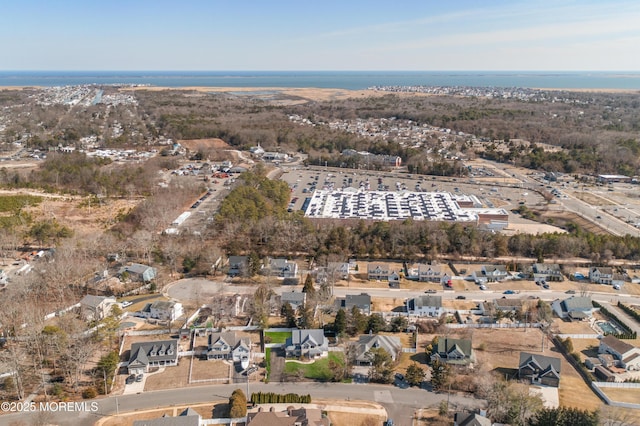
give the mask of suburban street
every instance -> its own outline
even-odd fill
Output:
[[[413,414],[418,408],[437,407],[440,402],[449,398],[446,393],[439,394],[415,388],[402,389],[388,385],[319,383],[287,383],[267,384],[256,382],[249,385],[250,392],[259,391],[267,392],[309,394],[315,399],[329,399],[338,401],[355,400],[376,401],[386,408],[390,418],[394,419],[396,426],[410,426]],[[233,390],[239,387],[246,392],[245,384],[222,385],[191,387],[144,393],[118,397],[116,396],[97,400],[99,407],[95,413],[81,412],[66,412],[50,413],[45,417],[48,423],[63,425],[92,425],[102,417],[120,413],[151,409],[154,408],[212,402],[226,402]],[[27,422],[36,420],[41,414],[36,413],[0,415],[0,425],[8,425],[18,421]],[[463,396],[450,395],[450,405],[460,407],[483,407],[483,401]]]

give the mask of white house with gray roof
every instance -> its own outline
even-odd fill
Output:
[[[563,300],[556,300],[552,302],[551,307],[558,317],[565,319],[580,320],[590,318],[594,312],[594,308],[590,297],[572,296]]]
[[[298,275],[298,267],[297,263],[288,260],[283,258],[277,258],[273,259],[269,259],[268,265],[270,269],[271,275],[284,278],[296,278]]]
[[[442,296],[422,295],[417,297],[408,299],[406,303],[406,309],[408,314],[413,315],[421,316],[440,317],[445,311],[442,305]]]
[[[154,319],[166,321],[174,321],[179,318],[184,314],[182,304],[174,301],[166,301],[161,300],[151,303],[147,303],[141,311],[136,312],[136,316],[148,319]]]
[[[286,340],[285,345],[286,357],[299,357],[314,358],[323,357],[328,354],[328,341],[324,334],[324,329],[294,329],[292,332],[292,336]]]
[[[148,372],[151,367],[160,367],[173,366],[177,365],[178,359],[178,339],[151,341],[132,343],[129,358],[127,364],[128,374],[139,374]]]
[[[219,332],[215,333],[211,333],[208,337],[207,359],[230,360],[236,363],[241,363],[244,361],[248,361],[250,356],[250,340],[247,338],[238,338],[235,332]]]
[[[115,297],[110,297],[90,295],[86,295],[80,302],[80,317],[86,321],[99,321],[105,318],[111,314],[112,308],[117,303]]]

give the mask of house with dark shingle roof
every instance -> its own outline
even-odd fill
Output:
[[[518,370],[518,376],[520,379],[525,378],[530,380],[532,384],[538,384],[556,387],[559,386],[561,367],[561,359],[559,358],[546,356],[538,354],[533,354],[525,352],[521,352]]]
[[[390,270],[388,264],[380,263],[367,263],[367,279],[370,280],[381,281],[389,279]]]
[[[152,341],[132,343],[127,366],[129,374],[138,374],[148,372],[150,367],[160,367],[173,366],[177,365],[178,359],[178,339],[171,340]]]
[[[362,293],[358,295],[347,295],[343,298],[336,298],[335,303],[336,308],[339,309],[341,308],[348,312],[352,310],[354,306],[358,308],[364,315],[369,315],[371,310],[371,296],[366,293]]]
[[[431,357],[430,356],[432,362],[437,360],[451,364],[464,365],[472,363],[475,360],[472,347],[472,341],[469,339],[456,339],[445,337],[439,337],[436,345],[433,346]]]
[[[554,300],[551,305],[552,309],[556,314],[559,317],[563,319],[580,320],[589,318],[593,315],[594,308],[590,297],[572,296],[563,300]]]
[[[533,277],[536,282],[542,279],[546,281],[563,281],[564,278],[561,271],[559,264],[555,263],[534,263],[532,267]]]
[[[600,354],[611,354],[616,360],[617,366],[628,371],[636,371],[640,370],[640,348],[639,348],[621,340],[611,335],[607,335],[600,340],[599,351]]]
[[[285,343],[285,351],[287,357],[299,357],[314,358],[326,356],[328,353],[328,341],[324,334],[324,329],[294,329],[292,332],[292,336],[287,339]]]

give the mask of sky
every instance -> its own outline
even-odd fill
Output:
[[[112,0],[105,1],[68,0],[1,0],[0,12],[0,70],[249,70],[414,70],[418,71],[451,70],[640,71],[640,2],[636,0],[398,0],[325,0],[321,1],[259,0]]]

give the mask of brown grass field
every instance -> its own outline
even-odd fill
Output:
[[[634,403],[636,404],[640,402],[640,389],[626,388],[601,388],[610,399],[614,401],[621,402]]]
[[[536,329],[518,330],[482,329],[473,331],[473,344],[477,359],[482,369],[504,373],[515,372],[518,366],[520,353],[522,351],[562,358],[561,379],[559,389],[560,404],[583,409],[592,409],[602,403],[567,360],[559,353],[548,339],[544,338],[545,348],[542,352],[542,333]],[[482,344],[486,350],[477,350]]]

